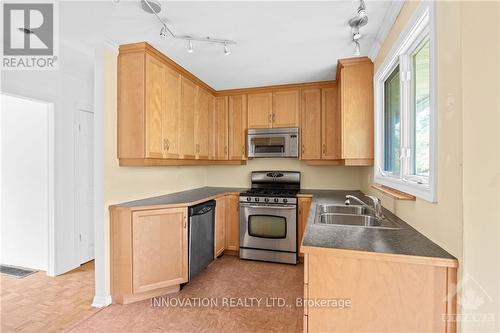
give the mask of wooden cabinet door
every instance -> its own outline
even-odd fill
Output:
[[[210,149],[209,145],[210,141],[209,139],[210,129],[209,122],[210,124],[210,94],[202,88],[198,88],[196,100],[195,123],[195,133],[196,141],[195,145],[196,159],[209,159],[209,153]]]
[[[226,195],[226,218],[226,241],[225,248],[228,250],[239,251],[239,195],[231,195]]]
[[[146,57],[146,111],[145,115],[146,121],[146,158],[163,158],[163,130],[162,126],[165,95],[165,77],[166,69],[163,63],[151,55],[147,54]]]
[[[272,127],[272,93],[260,93],[256,94],[248,94],[248,128],[268,128]]]
[[[322,156],[321,154],[322,159],[327,159],[334,160],[341,159],[341,126],[340,111],[338,108],[338,97],[337,86],[334,87],[322,89]]]
[[[188,159],[194,159],[196,154],[195,149],[195,128],[194,124],[195,116],[195,106],[197,91],[198,87],[188,79],[182,76],[181,93],[181,108],[179,130],[180,128],[179,143],[181,158]]]
[[[216,151],[216,133],[214,125],[215,116],[214,111],[215,113],[215,97],[211,94],[209,94],[209,100],[208,107],[209,119],[208,128],[209,126],[208,132],[209,138],[208,136],[209,146],[209,159],[211,160],[215,159]]]
[[[214,118],[214,127],[213,125],[215,136],[215,159],[220,160],[228,160],[228,96],[224,97],[215,97]]]
[[[132,217],[132,236],[133,292],[137,293],[180,284],[188,281],[188,247],[187,214],[187,208],[173,208],[169,209],[148,210],[133,212]]]
[[[228,132],[229,154],[228,158],[231,160],[246,160],[246,142],[247,110],[246,95],[239,95],[237,96],[229,96],[228,101]]]
[[[310,197],[299,197],[298,200],[298,245],[299,255],[304,255],[302,254],[304,253],[300,252],[300,247],[302,243],[304,231],[307,224],[307,221],[312,200],[312,198]]]
[[[179,158],[179,120],[181,108],[181,75],[177,72],[167,67],[165,77],[165,106],[163,124],[164,154],[166,158],[171,158],[175,159]]]
[[[313,89],[306,89],[302,90],[301,97],[301,159],[306,160],[310,160],[321,159],[321,89],[317,88]]]
[[[342,137],[342,159],[374,159],[374,131],[373,98],[373,64],[369,61],[359,64],[351,65],[341,68],[340,75],[342,79],[339,87],[341,99],[340,103],[341,107]]]
[[[273,93],[272,125],[272,126],[276,128],[291,127],[299,127],[299,122],[300,90],[290,90],[288,91],[281,91]]]
[[[225,206],[226,198],[225,196],[220,196],[222,197],[216,198],[215,218],[214,253],[214,258],[219,256],[223,253],[225,246],[225,218],[226,210]]]

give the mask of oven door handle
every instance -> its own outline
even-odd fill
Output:
[[[279,209],[286,210],[295,209],[296,207],[296,205],[257,205],[241,203],[240,206],[245,207],[258,209],[262,208],[266,208]]]

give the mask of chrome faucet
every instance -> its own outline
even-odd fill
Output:
[[[351,199],[358,202],[359,203],[371,211],[377,219],[383,219],[384,217],[383,213],[382,212],[382,208],[380,199],[374,196],[366,195],[367,198],[371,199],[373,207],[367,204],[357,197],[352,195],[346,195],[345,205],[351,205],[350,201]]]

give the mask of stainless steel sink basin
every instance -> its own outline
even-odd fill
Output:
[[[370,214],[369,210],[365,207],[358,205],[320,205],[318,206],[320,214],[327,213],[352,214],[361,215],[368,215]]]
[[[395,222],[386,218],[378,219],[371,214],[370,210],[365,207],[350,205],[352,206],[336,205],[318,205],[316,215],[315,223],[320,225],[329,226],[335,225],[339,226],[362,227],[366,228],[389,229],[400,229],[400,226]]]

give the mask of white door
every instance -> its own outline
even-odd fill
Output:
[[[93,212],[94,208],[93,197],[93,132],[94,117],[93,113],[88,110],[80,109],[76,111],[76,147],[75,152],[76,156],[75,161],[76,193],[76,219],[78,232],[77,237],[78,242],[80,263],[84,263],[94,259],[94,229]]]

